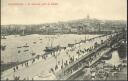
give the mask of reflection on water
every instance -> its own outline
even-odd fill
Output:
[[[110,60],[106,60],[106,63],[112,64],[114,67],[114,65],[117,66],[120,64],[120,60],[118,51],[116,50],[117,51],[113,51],[112,54],[112,58]]]

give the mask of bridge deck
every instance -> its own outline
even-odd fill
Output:
[[[3,72],[1,77],[4,81],[7,77],[9,80],[13,80],[14,78],[14,76],[20,76],[20,78],[21,80],[28,77],[30,79],[31,79],[36,76],[40,75],[40,73],[43,73],[48,74],[50,69],[52,68],[50,67],[55,67],[56,63],[56,59],[52,56],[50,56],[45,60],[41,58],[37,59],[36,58],[36,62],[32,64],[32,61],[29,61],[29,67],[26,67],[21,65],[17,66],[20,68],[15,72],[13,70],[13,68],[12,68],[8,70]],[[62,57],[63,59],[64,60],[69,60],[69,58],[64,51],[63,49],[60,53],[59,57],[58,55],[58,60],[62,61]],[[74,65],[79,62],[79,58],[78,60],[74,62],[74,63],[70,65],[66,68],[65,68],[60,71],[60,66],[58,70],[59,72],[59,73],[67,69],[68,68],[72,67]],[[82,60],[87,57],[94,53],[95,51],[96,50],[98,50],[98,48],[96,49],[92,51],[92,52],[86,55],[80,57],[81,59]],[[79,71],[80,70],[84,68],[85,67],[84,63],[82,67],[78,69],[78,71],[74,71],[74,73],[70,75],[66,78],[65,76],[65,80],[66,79]],[[90,65],[94,64],[96,61],[100,59],[101,58],[97,58],[94,62],[93,60],[91,64],[90,62]],[[98,41],[102,39],[104,39],[104,41],[107,40],[106,37],[102,37],[104,38],[100,38]],[[87,43],[88,45],[83,44],[86,46],[91,45],[94,45],[91,43]],[[105,53],[108,51],[104,52]],[[93,40],[92,42],[94,42]],[[49,79],[51,79],[50,77]],[[99,47],[100,49],[100,46]]]

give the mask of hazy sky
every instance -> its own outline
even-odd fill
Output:
[[[64,21],[78,19],[86,18],[87,14],[89,14],[91,18],[105,19],[114,20],[127,20],[127,0],[1,0],[1,7],[2,5],[1,12],[1,23],[4,24],[37,24],[41,23],[50,22]],[[10,3],[23,3],[27,4],[28,2],[31,3],[41,3],[54,2],[59,4],[57,5],[49,5],[32,5],[29,6],[25,5],[7,5]]]

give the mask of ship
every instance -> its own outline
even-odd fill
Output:
[[[117,50],[119,54],[119,56],[121,59],[126,58],[127,54],[127,42],[124,40],[120,40],[120,41],[112,46],[112,50],[115,51],[113,50]]]
[[[122,42],[120,46],[117,50],[118,50],[119,56],[122,60],[123,59],[127,58],[127,43],[126,42]]]
[[[58,49],[55,47],[45,47],[44,51],[47,52],[49,52],[50,53],[55,51],[56,50]]]
[[[23,29],[22,32],[20,35],[21,36],[25,36],[25,31]]]
[[[49,39],[48,44],[43,51],[46,53],[44,54],[50,54],[54,52],[59,50],[60,46],[59,45],[54,47],[53,48],[53,43],[54,39],[52,38],[53,39]],[[49,47],[49,45],[50,45],[50,46]]]
[[[1,45],[1,49],[3,52],[6,48],[6,45]]]
[[[112,58],[112,54],[110,53],[106,53],[108,54],[103,55],[101,59],[104,60],[108,60]]]

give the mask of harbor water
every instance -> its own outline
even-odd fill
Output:
[[[44,50],[46,46],[51,46],[51,43],[53,47],[59,45],[63,47],[63,46],[67,47],[69,43],[70,44],[71,44],[79,42],[82,40],[87,39],[93,38],[98,36],[100,35],[88,35],[90,34],[82,35],[71,34],[57,35],[42,35],[34,34],[32,35],[21,36],[17,35],[12,35],[6,36],[6,39],[2,39],[1,41],[1,45],[6,46],[5,50],[1,51],[1,59],[4,63],[13,62],[21,62],[25,60],[27,60],[33,58],[37,55],[40,55],[44,53],[44,51],[42,50]],[[31,55],[34,54],[36,55]]]
[[[111,64],[113,66],[117,66],[121,63],[120,60],[119,54],[117,50],[111,52],[112,56],[109,60],[106,60],[106,63]]]

